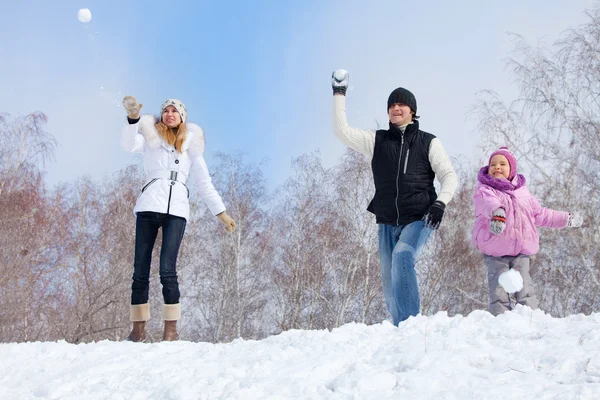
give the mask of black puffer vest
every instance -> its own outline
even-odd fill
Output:
[[[433,182],[435,176],[429,161],[429,152],[431,141],[436,137],[419,129],[418,120],[407,126],[404,133],[391,123],[389,130],[380,130],[376,131],[374,153],[372,160],[372,168],[376,193],[367,210],[376,215],[377,223],[396,225],[404,225],[422,219],[437,197]]]

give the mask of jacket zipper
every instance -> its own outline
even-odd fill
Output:
[[[142,194],[147,188],[148,187],[157,180],[158,180],[158,178],[154,178],[144,186],[141,190]]]
[[[401,160],[403,151],[404,139],[404,133],[402,133],[401,140],[401,148],[399,156],[398,166],[398,170],[396,182],[396,196],[395,203],[397,214],[397,220],[396,224],[398,227],[399,223],[399,210],[398,206],[399,188],[399,180],[401,168]]]
[[[167,210],[166,214],[169,214],[170,208],[170,203],[172,192],[173,185],[169,184],[170,188],[169,193],[168,203]]]
[[[405,160],[404,169],[403,171],[404,175],[405,175],[407,171],[407,167],[409,156],[410,149],[407,149],[407,154]]]

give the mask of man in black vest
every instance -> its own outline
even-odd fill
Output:
[[[422,248],[434,230],[439,228],[446,206],[453,196],[457,186],[457,178],[452,165],[439,139],[433,135],[419,129],[416,97],[405,88],[396,88],[389,96],[387,106],[389,121],[389,129],[374,132],[350,127],[347,122],[345,107],[345,96],[348,85],[349,73],[344,70],[336,70],[331,77],[334,97],[334,133],[349,147],[369,157],[371,161],[376,194],[367,209],[375,215],[379,230],[379,248],[384,298],[395,325],[420,312],[420,301],[416,273],[414,266]],[[440,195],[436,193],[433,182],[436,177],[441,184]]]

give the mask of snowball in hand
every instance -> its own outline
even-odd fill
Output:
[[[506,292],[510,294],[518,292],[523,289],[523,279],[520,273],[514,269],[510,269],[499,276],[499,282],[502,287],[506,290]]]
[[[82,9],[80,9],[78,13],[78,20],[81,22],[86,23],[90,21],[92,17],[91,14],[90,10],[86,8]]]
[[[348,71],[344,69],[339,69],[335,71],[334,72],[334,76],[336,80],[341,81],[347,77],[348,73]]]

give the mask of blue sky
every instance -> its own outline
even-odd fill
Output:
[[[585,22],[584,10],[593,6],[593,0],[530,0],[526,2],[490,2],[475,0],[413,2],[395,0],[351,1],[326,0],[282,1],[138,1],[118,2],[113,0],[61,1],[22,0],[3,3],[0,18],[0,47],[5,57],[0,65],[0,111],[19,116],[38,109],[49,116],[48,130],[59,142],[55,161],[47,165],[46,180],[52,185],[87,175],[99,180],[138,160],[119,148],[120,129],[126,115],[120,105],[123,95],[135,95],[148,113],[158,113],[160,104],[168,97],[180,98],[187,106],[189,120],[203,127],[207,140],[206,159],[210,168],[216,152],[243,152],[252,163],[269,158],[266,174],[270,187],[281,184],[289,172],[291,158],[319,148],[327,165],[333,165],[345,149],[332,134],[330,73],[337,68],[350,70],[350,89],[346,98],[349,124],[366,129],[387,124],[386,103],[390,91],[402,85],[416,94],[422,128],[439,136],[451,157],[485,158],[476,151],[478,136],[466,118],[479,90],[493,89],[510,99],[515,93],[503,61],[514,47],[508,32],[520,33],[532,43],[540,41],[550,44],[562,31]],[[76,19],[79,8],[90,8],[92,21],[85,25]]]

